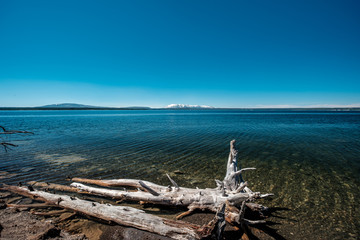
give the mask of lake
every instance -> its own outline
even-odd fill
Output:
[[[242,167],[256,167],[256,170],[245,172],[243,176],[253,191],[275,194],[273,198],[260,202],[273,209],[269,227],[277,230],[278,237],[289,239],[358,239],[360,230],[360,112],[248,112],[236,110],[54,110],[32,111],[0,111],[0,125],[10,129],[32,131],[34,135],[12,135],[1,139],[20,145],[6,152],[0,148],[0,171],[10,173],[0,181],[11,184],[33,180],[67,184],[66,176],[109,179],[116,178],[139,178],[162,184],[169,185],[166,173],[176,173],[173,178],[180,186],[195,187],[216,187],[214,179],[223,179],[229,150],[229,140],[236,139],[239,152],[239,161]]]

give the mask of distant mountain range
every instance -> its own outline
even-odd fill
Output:
[[[34,108],[39,109],[105,109],[105,110],[109,109],[113,110],[120,109],[142,110],[147,110],[151,108],[147,107],[138,106],[124,107],[105,107],[86,105],[82,104],[70,103],[62,103],[58,104],[53,104],[36,107]]]
[[[238,111],[251,112],[276,112],[299,111],[304,111],[308,112],[315,111],[320,111],[333,112],[339,111],[343,112],[348,111],[360,111],[360,107],[329,107],[299,108],[301,107],[295,108],[240,108],[215,108],[211,106],[203,105],[197,105],[175,104],[171,104],[165,107],[161,108],[153,108],[140,106],[118,107],[103,107],[72,103],[62,103],[58,104],[53,104],[36,107],[0,107],[0,110],[167,110],[191,110],[212,109],[229,110],[233,109]]]
[[[38,107],[39,108],[102,108],[104,107],[99,107],[95,106],[87,105],[72,103],[61,103],[59,104],[54,104],[46,105]]]
[[[215,108],[210,106],[204,105],[194,105],[178,104],[171,104],[166,107],[166,108],[175,109],[212,109]]]
[[[36,107],[37,108],[56,109],[109,109],[109,107],[103,107],[87,105],[82,104],[70,103],[61,103],[59,104],[53,104]],[[210,106],[204,105],[196,105],[176,104],[171,104],[167,106],[164,108],[169,109],[212,109],[215,108]],[[146,107],[133,106],[129,107],[123,107],[120,109],[150,109],[152,108]]]

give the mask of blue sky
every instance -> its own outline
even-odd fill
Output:
[[[142,106],[161,107],[174,103],[209,105],[217,107],[360,106],[360,2],[355,0],[327,1],[207,1],[147,1],[15,1],[0,1],[0,106],[37,106],[56,103],[71,102],[102,106]]]

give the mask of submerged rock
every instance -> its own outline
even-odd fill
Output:
[[[181,175],[179,174],[183,174],[185,173],[180,170],[176,170],[172,173],[176,174]]]

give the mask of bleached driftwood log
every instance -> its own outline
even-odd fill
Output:
[[[34,182],[30,182],[31,186],[41,187],[47,189],[53,189],[63,191],[91,194],[118,199],[172,206],[180,206],[187,207],[188,211],[181,214],[177,217],[178,219],[192,213],[195,209],[208,210],[213,212],[217,212],[216,218],[206,226],[200,227],[196,225],[178,221],[172,221],[147,214],[140,210],[130,208],[90,202],[76,198],[62,195],[51,194],[46,192],[33,190],[32,188],[8,187],[8,190],[30,195],[35,196],[51,204],[55,203],[59,206],[76,211],[81,212],[87,215],[115,222],[119,224],[134,227],[177,239],[199,239],[210,234],[214,229],[218,229],[218,238],[224,228],[225,220],[233,225],[237,225],[244,229],[247,224],[254,224],[265,223],[265,220],[250,220],[245,218],[245,212],[247,208],[254,211],[262,212],[268,208],[252,202],[260,198],[271,196],[273,194],[263,194],[251,191],[247,184],[242,177],[242,173],[246,170],[252,170],[256,168],[242,168],[238,167],[238,152],[235,146],[235,140],[230,142],[230,151],[225,176],[222,181],[216,179],[217,188],[212,188],[198,189],[179,187],[177,183],[167,174],[172,186],[163,186],[148,181],[132,179],[99,180],[79,178],[72,178],[73,183],[69,186],[48,183]],[[89,186],[81,183],[85,183],[107,187],[132,187],[131,191],[96,187]]]
[[[222,213],[220,210],[216,217],[208,224],[201,227],[198,225],[176,220],[167,219],[145,213],[144,211],[130,207],[116,206],[109,204],[96,203],[69,196],[49,193],[47,192],[30,189],[26,187],[10,186],[6,185],[1,189],[10,191],[25,196],[33,198],[37,200],[44,201],[50,205],[72,210],[90,216],[113,222],[122,225],[133,227],[175,239],[200,239],[204,237],[207,237],[219,227],[218,224],[222,224],[225,220],[220,218]]]
[[[208,210],[215,212],[224,204],[228,206],[234,206],[235,208],[226,207],[226,213],[227,221],[233,223],[235,222],[240,223],[242,220],[240,214],[240,208],[243,202],[255,210],[257,205],[257,210],[265,210],[266,208],[260,205],[250,204],[249,202],[272,195],[273,194],[261,194],[258,192],[252,192],[247,186],[247,182],[243,181],[241,173],[246,170],[252,170],[256,168],[250,168],[238,169],[238,162],[237,158],[238,152],[235,147],[235,140],[230,142],[230,151],[227,166],[226,174],[223,181],[216,180],[217,188],[196,189],[179,187],[174,180],[167,175],[173,186],[163,186],[150,182],[141,180],[131,179],[100,180],[77,178],[70,179],[75,182],[70,185],[85,192],[103,196],[127,200],[144,202],[162,205],[181,206],[188,207],[189,211],[179,215],[178,219],[197,209]],[[116,190],[105,188],[98,188],[85,185],[77,182],[89,183],[104,186],[123,186],[136,188],[140,190],[130,192],[128,191]],[[263,223],[263,221],[259,221],[254,223]],[[234,210],[237,206],[238,210]]]

